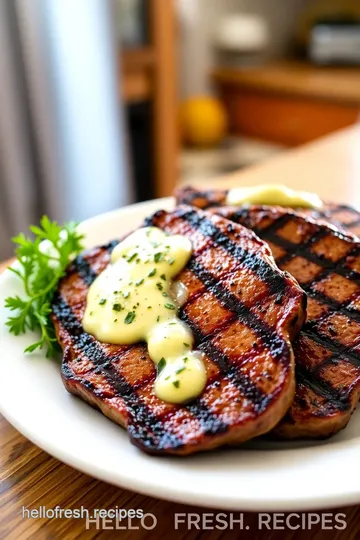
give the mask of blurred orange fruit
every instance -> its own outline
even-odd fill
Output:
[[[189,98],[183,102],[180,107],[180,127],[183,141],[187,144],[194,146],[203,147],[215,146],[223,139],[226,133],[228,124],[225,108],[219,100],[215,98],[206,96]]]

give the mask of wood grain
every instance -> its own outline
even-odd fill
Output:
[[[174,188],[178,174],[178,151],[177,102],[176,51],[175,37],[176,33],[175,10],[174,0],[151,0],[149,4],[152,46],[155,52],[156,61],[153,74],[154,95],[153,108],[154,125],[153,130],[154,137],[153,144],[155,164],[155,197],[169,196]]]
[[[153,116],[152,122],[154,165],[154,197],[169,196],[174,188],[178,175],[178,152],[179,148],[177,118],[176,42],[175,0],[149,0],[148,4],[149,20],[149,31],[150,43],[139,48],[125,50],[119,55],[118,62],[119,81],[118,90],[120,98],[127,103],[135,103],[149,100],[152,105]]]
[[[360,538],[360,507],[350,507],[332,510],[346,514],[347,527],[345,531],[321,531],[318,525],[309,531],[258,531],[258,515],[254,513],[243,513],[244,526],[249,526],[249,530],[240,531],[234,527],[233,531],[202,531],[194,529],[189,531],[183,524],[175,531],[174,514],[188,512],[200,513],[223,512],[219,510],[198,508],[160,500],[141,495],[103,483],[75,470],[51,457],[20,435],[4,418],[0,416],[0,539],[5,540],[51,539],[100,538],[113,538],[117,533],[113,530],[97,530],[95,524],[86,524],[86,519],[35,519],[22,517],[22,508],[37,509],[43,506],[54,508],[58,505],[62,508],[76,509],[82,506],[90,512],[96,508],[109,508],[141,509],[146,513],[153,513],[157,520],[157,527],[150,532],[144,529],[116,531],[121,539],[157,540],[169,538],[193,540],[203,538],[205,533],[209,540],[242,538],[255,540],[259,539],[272,540],[280,538],[305,540],[348,540]],[[139,520],[132,520],[132,527],[139,525]],[[311,489],[311,479],[309,479],[309,489]],[[238,518],[238,511],[234,517]]]
[[[331,510],[346,514],[347,527],[345,531],[331,530],[319,530],[319,525],[309,530],[288,530],[258,531],[258,514],[244,513],[244,525],[249,526],[249,530],[189,530],[183,525],[176,531],[174,527],[174,513],[179,512],[196,512],[202,514],[217,511],[210,509],[202,509],[161,500],[161,491],[158,499],[138,494],[100,482],[56,460],[27,440],[0,415],[0,540],[41,540],[111,538],[150,540],[172,539],[191,540],[206,538],[210,540],[230,539],[273,540],[279,539],[294,540],[354,540],[360,537],[360,506]],[[353,161],[358,154],[359,133],[355,130],[349,130],[342,134],[334,136],[296,152],[292,151],[264,165],[218,180],[214,186],[268,181],[269,176],[280,181],[281,173],[289,179],[292,186],[306,188],[306,181],[310,182],[315,174],[320,180],[319,193],[336,198],[349,202],[355,198],[359,173]],[[95,508],[108,508],[141,509],[146,513],[153,513],[157,519],[157,527],[151,531],[143,530],[97,530],[92,523],[87,530],[85,519],[22,519],[22,507],[36,509],[42,506],[53,509],[57,506],[74,509],[82,506],[91,512]],[[312,479],[308,478],[310,492]],[[139,522],[133,521],[133,527]],[[5,263],[0,268],[4,269]]]

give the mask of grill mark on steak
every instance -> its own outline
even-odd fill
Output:
[[[159,448],[163,447],[162,439],[166,439],[167,443],[170,435],[169,432],[164,431],[161,419],[152,414],[148,407],[142,403],[138,396],[134,393],[132,387],[118,374],[109,361],[109,356],[105,353],[100,344],[91,336],[84,331],[80,322],[76,317],[59,292],[54,298],[53,313],[57,319],[67,331],[71,333],[75,346],[79,351],[84,353],[94,366],[101,368],[103,374],[120,397],[122,397],[126,403],[128,411],[135,423],[129,424],[129,432],[130,436],[136,439],[141,435],[141,439],[143,444],[150,448],[154,447]],[[171,443],[174,448],[179,448],[183,444],[174,436],[172,436]],[[69,376],[69,366],[65,363],[64,376]],[[138,429],[141,429],[141,434],[138,433]],[[87,267],[84,263],[83,269]],[[79,264],[80,260],[75,263]]]
[[[302,384],[314,391],[314,393],[323,397],[327,400],[331,406],[331,409],[336,408],[342,411],[347,411],[350,407],[350,401],[347,395],[340,392],[335,389],[329,384],[325,383],[323,380],[319,380],[316,375],[300,365],[297,365],[295,369],[296,373],[296,379],[298,384]]]
[[[296,376],[300,375],[301,383],[316,394],[328,400],[321,415],[323,405],[319,407],[316,403],[312,403],[305,422],[300,419],[298,430],[297,421],[299,420],[298,409],[301,405],[296,396],[290,412],[278,428],[279,433],[291,436],[297,436],[298,431],[303,436],[309,418],[322,416],[323,425],[317,428],[321,434],[332,434],[345,425],[350,418],[351,413],[357,402],[360,389],[360,355],[353,346],[347,346],[333,336],[326,336],[320,327],[322,322],[329,328],[329,324],[331,317],[341,314],[351,321],[359,324],[360,318],[360,313],[350,305],[354,299],[359,299],[360,291],[359,287],[360,281],[359,273],[345,266],[350,257],[360,257],[360,245],[352,237],[346,237],[342,232],[329,229],[324,225],[319,225],[320,229],[305,242],[298,245],[278,235],[288,221],[295,219],[303,219],[294,213],[288,213],[285,221],[282,216],[278,219],[274,218],[272,226],[254,230],[264,239],[284,248],[288,254],[277,259],[278,266],[284,269],[289,261],[299,257],[316,264],[320,270],[316,276],[301,285],[310,297],[318,301],[329,308],[322,317],[307,321],[302,329],[299,340],[301,341],[303,335],[307,336],[314,342],[327,349],[332,354],[327,359],[322,361],[312,370],[311,375],[309,370],[296,369]],[[341,399],[336,394],[337,390],[324,378],[327,370],[331,370],[336,359],[345,359],[358,369],[357,374],[352,378],[353,383],[346,385],[338,395]],[[320,293],[316,288],[317,284],[326,282],[327,278],[331,280],[333,275],[339,275],[358,286],[357,290],[347,299],[337,300],[327,295],[326,290]],[[345,255],[334,261],[314,254],[311,249],[318,241],[331,236],[349,242],[350,248]],[[256,212],[256,209],[247,209],[233,217],[241,223],[246,225],[249,220],[251,211]],[[337,410],[339,414],[338,428],[334,428],[333,413]],[[295,346],[296,365],[301,365],[302,358],[297,355]],[[315,431],[311,429],[309,434],[313,435]],[[329,415],[327,419],[327,410]]]
[[[54,299],[54,321],[58,332],[62,332],[61,328],[65,329],[68,335],[63,339],[62,346],[68,341],[80,349],[95,365],[121,398],[128,401],[130,422],[128,428],[133,442],[143,449],[153,452],[161,452],[186,453],[205,443],[209,447],[214,446],[214,442],[204,440],[205,436],[211,436],[220,439],[220,435],[229,433],[229,424],[222,419],[222,410],[217,403],[221,403],[226,408],[231,402],[221,402],[221,393],[217,398],[211,394],[213,388],[220,388],[225,381],[229,388],[239,389],[239,397],[234,400],[239,403],[240,410],[236,414],[239,419],[235,423],[227,412],[223,418],[230,419],[230,427],[240,429],[244,423],[249,424],[248,418],[255,435],[264,430],[263,422],[270,422],[259,415],[266,411],[269,419],[268,406],[278,396],[285,396],[285,388],[288,393],[288,384],[292,363],[291,351],[286,343],[282,348],[283,356],[280,360],[281,370],[276,375],[275,383],[268,383],[272,390],[267,393],[263,392],[256,384],[258,380],[256,373],[251,375],[252,379],[238,366],[227,359],[223,349],[219,349],[212,341],[213,335],[219,335],[219,326],[213,334],[205,335],[202,331],[202,324],[198,328],[191,315],[188,319],[194,329],[195,337],[200,336],[201,345],[209,360],[214,360],[214,365],[220,367],[219,374],[209,377],[208,384],[203,395],[203,399],[199,398],[192,403],[181,407],[171,405],[171,412],[162,416],[158,405],[155,402],[154,409],[150,401],[145,403],[142,396],[137,393],[149,382],[149,377],[136,387],[128,382],[112,367],[112,356],[93,338],[84,333],[80,321],[75,317],[79,317],[79,303],[76,298],[72,299],[71,292],[71,286],[64,289],[75,312],[70,307],[68,312],[65,308],[65,304],[61,305],[60,300],[65,301],[61,296],[62,285],[60,283],[60,293]],[[288,332],[294,337],[296,330],[291,323],[297,318],[301,321],[303,314],[302,301],[304,297],[297,286],[290,278],[281,275],[283,282],[282,291],[287,291],[289,298],[284,301],[283,305],[276,307],[286,318],[281,326],[284,341],[288,341]],[[81,274],[81,279],[89,286],[95,276],[103,267],[98,255],[90,254],[78,259],[70,266],[69,273],[74,272],[76,277]],[[186,430],[181,426],[175,425],[176,436],[172,430],[173,422],[172,418],[184,410],[195,420],[199,422],[202,431],[196,433],[187,446],[189,440]],[[228,322],[235,318],[232,308],[237,305],[239,310],[240,302],[234,298],[234,305],[230,305],[226,287],[221,291],[218,282],[212,292],[210,286],[205,279],[204,288],[213,298],[217,298],[214,292],[221,293],[224,307],[231,316]],[[165,218],[164,222],[154,224],[164,229],[168,226],[173,234],[180,232],[173,229],[175,224],[164,223],[169,215],[173,219],[181,219],[185,223],[182,217],[184,210],[172,214],[158,213],[156,219]],[[244,229],[244,238],[251,238],[254,246],[250,248],[254,251],[256,244],[260,245],[266,257],[269,252],[256,237]],[[91,382],[80,376],[83,385],[98,397],[101,393],[96,394],[96,389]],[[281,356],[281,339],[273,329],[271,341],[277,343]],[[63,373],[65,378],[69,376],[71,366],[64,365]],[[201,290],[197,295],[192,297],[189,302],[190,310],[194,302],[194,298],[202,298]],[[226,225],[234,231],[243,230],[230,222]],[[103,356],[99,357],[93,343],[97,343]],[[275,353],[270,357],[270,350],[268,360],[275,364]],[[226,220],[217,217],[214,221],[226,224]],[[227,258],[235,260],[235,256],[227,251]],[[240,349],[241,358],[248,359],[245,353]],[[271,277],[279,276],[275,267]],[[205,269],[208,278],[214,279],[212,275]],[[124,352],[116,359],[120,360],[127,353]],[[105,248],[110,251],[116,242]],[[263,320],[262,333],[267,327]],[[215,406],[216,412],[211,411],[210,406]],[[190,269],[191,275],[197,276],[195,272]],[[154,434],[152,430],[152,423],[156,429]],[[103,253],[105,249],[101,248],[98,253]],[[132,424],[137,417],[137,425]],[[170,420],[165,428],[163,424]],[[202,230],[201,235],[205,238],[205,234]],[[221,356],[222,365],[218,364]],[[242,403],[247,404],[245,410]],[[267,338],[271,336],[270,329]],[[64,278],[64,285],[68,281]],[[273,346],[273,352],[277,347]],[[225,440],[231,441],[229,437]],[[213,241],[214,246],[218,245]]]
[[[306,242],[300,244],[296,244],[275,234],[276,232],[293,219],[294,215],[288,213],[274,220],[272,224],[262,229],[252,228],[257,235],[275,243],[289,252],[285,255],[277,259],[277,263],[279,266],[283,265],[296,255],[301,256],[310,261],[322,267],[324,271],[318,277],[311,281],[312,284],[316,280],[323,279],[327,273],[335,272],[355,282],[360,285],[360,274],[343,266],[348,256],[357,255],[359,250],[357,246],[335,263],[317,255],[309,251],[309,247],[316,242],[329,234],[329,230],[323,227],[319,230]],[[228,218],[237,223],[241,223],[248,219],[250,209],[246,209],[232,214]],[[343,237],[342,233],[333,232],[334,236]]]
[[[322,209],[317,210],[298,208],[297,210],[302,213],[314,218],[323,220],[345,231],[360,236],[360,212],[353,207],[343,204],[325,203]],[[189,186],[176,189],[174,194],[176,198],[177,204],[181,204],[193,206],[206,210],[210,208],[219,208],[227,205],[226,200],[228,190],[197,190]]]
[[[226,251],[246,266],[258,276],[263,281],[267,282],[271,294],[275,291],[280,294],[285,287],[284,281],[278,276],[273,277],[271,269],[262,258],[255,255],[249,258],[247,252],[233,241],[228,238],[227,236],[205,217],[201,216],[194,210],[183,210],[179,211],[179,216],[186,220],[195,228],[199,230],[206,236],[212,239],[214,243],[226,249]]]
[[[290,349],[278,335],[273,333],[268,325],[267,325],[248,308],[234,295],[229,290],[224,288],[218,280],[197,262],[193,258],[188,262],[188,267],[200,278],[204,285],[232,311],[236,314],[237,318],[243,322],[255,332],[263,341],[266,346],[275,357],[280,357],[285,353],[288,357],[290,354]]]
[[[315,329],[311,329],[316,325],[311,321],[306,322],[302,330],[302,333],[307,336],[320,345],[327,348],[329,350],[334,353],[328,360],[333,359],[340,356],[344,356],[356,367],[360,367],[360,354],[356,353],[352,348],[344,346],[341,342],[335,340],[334,338],[330,339],[324,335],[322,335]],[[317,371],[325,364],[322,364],[317,367]]]
[[[319,359],[301,358],[302,353],[311,354],[311,350],[295,344],[297,391],[293,407],[278,428],[278,433],[284,437],[327,435],[333,434],[346,425],[359,397],[360,391],[360,286],[360,246],[355,237],[346,236],[347,231],[360,233],[360,213],[344,205],[326,205],[323,212],[303,211],[299,214],[293,211],[271,207],[248,207],[235,210],[219,208],[225,200],[226,192],[207,194],[208,200],[190,190],[189,195],[203,206],[212,207],[214,198],[217,203],[213,211],[249,227],[262,238],[276,248],[276,262],[283,269],[295,269],[291,262],[297,258],[317,269],[314,276],[310,271],[300,285],[319,307],[319,312],[312,312],[312,319],[306,322],[297,343],[301,344],[304,338],[326,351],[325,357]],[[310,223],[312,228],[310,237],[300,240],[288,233],[284,235],[285,228],[297,222],[300,233],[304,223]],[[336,242],[347,243],[349,247],[342,256],[337,256]],[[325,242],[331,237],[329,252],[324,248],[316,252],[317,243]],[[326,227],[325,221],[342,229],[338,230]],[[301,388],[310,389],[304,401]],[[314,418],[321,418],[322,423],[312,424]],[[318,401],[309,396],[311,392],[319,397]],[[335,243],[335,257],[330,249]],[[312,221],[310,217],[321,218],[318,222]],[[340,385],[345,372],[346,381]],[[346,280],[342,288],[341,278]],[[338,284],[331,288],[337,278]]]
[[[80,322],[76,318],[71,309],[62,297],[59,296],[54,299],[54,314],[64,327],[75,335],[86,336],[85,342],[89,340],[90,348],[87,343],[85,344],[86,350],[83,346],[84,342],[76,344],[96,366],[102,369],[103,374],[113,387],[133,410],[135,403],[133,397],[133,388],[111,368],[111,363],[106,353],[101,349],[101,345],[89,335],[85,333]],[[224,423],[215,415],[198,399],[189,406],[187,406],[194,416],[200,421],[203,426],[205,435],[217,432],[221,433],[227,432],[228,426]],[[97,275],[87,260],[80,255],[73,263],[71,270],[79,273],[84,281],[89,287]],[[162,433],[159,428],[162,427],[161,423],[161,419],[157,417],[155,423],[151,412],[146,405],[141,403],[139,396],[136,403],[138,414],[134,408],[134,418],[144,418],[147,414],[150,425],[156,427],[156,434],[161,438],[168,435],[166,432]],[[110,251],[114,248],[117,242],[104,246],[105,250]],[[175,448],[181,445],[174,436],[171,446]],[[148,438],[147,447],[151,447],[152,438]],[[164,445],[159,442],[155,447],[160,448]],[[130,405],[128,402],[128,394],[132,399]],[[140,387],[146,384],[147,380],[143,380]],[[129,431],[134,438],[136,434]]]
[[[223,373],[241,392],[244,396],[253,402],[255,412],[259,413],[263,411],[273,396],[270,396],[261,391],[249,378],[239,373],[235,365],[231,365],[230,361],[224,353],[214,345],[208,337],[204,335],[189,317],[182,311],[180,314],[182,320],[188,324],[192,331],[195,337],[197,342],[201,342],[198,348],[215,361]]]
[[[289,346],[282,340],[265,324],[247,308],[229,291],[221,286],[216,279],[192,258],[187,266],[199,278],[209,291],[213,292],[239,319],[255,331],[264,342],[274,358],[280,358],[284,365],[288,363],[291,352]],[[206,341],[205,337],[194,322],[181,310],[180,317],[189,325],[197,339],[197,342],[205,342],[198,347],[216,362],[221,369],[223,374],[240,389],[243,395],[253,401],[255,411],[260,412],[265,409],[269,401],[269,396],[265,394],[252,383],[249,378],[237,372],[235,366],[232,366],[223,351],[218,350],[210,341]],[[88,262],[83,260],[79,257],[74,263],[74,271],[81,267],[83,280],[90,286],[96,275]],[[193,404],[191,412],[199,418],[204,416],[205,411],[212,416],[204,404],[196,415],[197,406]],[[206,424],[210,423],[210,417],[206,417]],[[219,424],[219,420],[215,418],[214,424]],[[230,319],[227,324],[234,320]]]
[[[360,285],[360,274],[353,270],[346,268],[344,265],[349,256],[355,256],[360,255],[360,250],[357,244],[344,256],[335,263],[313,253],[309,250],[310,246],[322,238],[329,234],[329,230],[323,227],[312,236],[308,241],[301,244],[296,244],[277,235],[276,232],[293,219],[294,215],[287,213],[273,221],[270,225],[262,229],[252,228],[255,233],[262,238],[284,248],[287,252],[286,255],[276,259],[277,265],[281,268],[297,255],[309,261],[315,263],[323,269],[317,276],[313,278],[307,283],[301,283],[301,287],[313,298],[329,306],[334,310],[342,313],[350,318],[360,322],[360,313],[350,307],[327,296],[313,289],[314,284],[324,279],[331,273],[336,273]],[[250,209],[244,209],[231,213],[225,213],[227,218],[237,223],[246,223],[249,218]],[[332,233],[340,238],[344,236],[333,231]]]

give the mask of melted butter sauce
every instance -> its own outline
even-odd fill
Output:
[[[162,400],[174,403],[182,403],[201,395],[206,383],[206,372],[201,351],[193,351],[193,338],[190,328],[178,318],[178,309],[186,300],[186,290],[181,283],[171,281],[186,265],[191,255],[192,249],[191,242],[185,236],[177,235],[169,236],[156,227],[148,227],[137,230],[114,248],[109,266],[95,279],[88,292],[86,308],[82,323],[85,331],[95,336],[99,341],[117,344],[133,344],[143,340],[147,342],[149,355],[157,366],[158,373],[155,383],[155,393]]]
[[[322,207],[323,203],[317,194],[303,191],[294,190],[282,184],[263,184],[258,186],[248,187],[241,187],[230,189],[227,195],[226,202],[229,205],[255,204],[264,205],[275,205],[296,208],[296,207],[317,209]]]

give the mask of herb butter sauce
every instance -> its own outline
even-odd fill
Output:
[[[317,209],[322,207],[322,202],[318,195],[309,192],[294,190],[282,184],[263,184],[258,186],[248,187],[238,187],[229,190],[227,195],[226,202],[229,205],[255,204],[264,205],[275,205],[296,208],[296,207]]]
[[[112,252],[110,264],[95,280],[89,289],[83,323],[84,330],[103,342],[118,344],[133,344],[143,340],[147,342],[149,355],[157,366],[158,373],[155,383],[155,393],[160,399],[174,403],[184,402],[199,396],[206,385],[206,372],[201,352],[192,350],[193,338],[191,331],[177,316],[180,302],[186,300],[183,288],[171,281],[186,265],[191,255],[192,249],[191,242],[184,236],[178,235],[168,236],[160,229],[153,227],[139,229],[117,245]]]

